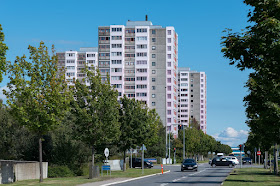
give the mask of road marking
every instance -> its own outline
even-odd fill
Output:
[[[165,186],[169,184],[167,183],[163,183],[165,184],[161,184],[160,186]]]
[[[127,180],[115,182],[101,185],[102,186],[106,186],[113,185],[121,183],[123,183],[131,181],[140,179],[153,176],[158,175],[162,175],[162,173],[155,173],[157,174],[153,174],[140,177],[132,178]],[[165,171],[164,174],[168,173],[171,171],[169,170],[167,171]]]
[[[176,182],[182,179],[180,178],[178,179],[171,180],[173,181],[171,182]]]

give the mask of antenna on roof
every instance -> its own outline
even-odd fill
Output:
[[[146,15],[146,21],[148,21],[148,15]]]

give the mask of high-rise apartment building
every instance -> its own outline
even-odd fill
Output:
[[[206,101],[206,77],[205,72],[201,72],[191,71],[190,68],[183,68],[179,67],[178,78],[178,83],[179,81],[178,88],[179,105],[178,114],[178,123],[185,126],[189,126],[190,120],[196,120],[200,126],[200,129],[206,134],[207,125],[206,108],[207,110]]]
[[[68,85],[74,85],[73,81],[74,79],[79,80],[81,80],[85,78],[85,74],[83,71],[86,66],[87,66],[89,70],[94,69],[97,67],[98,63],[98,48],[94,47],[89,47],[91,48],[80,48],[80,51],[69,51],[57,53],[58,63],[58,68],[62,68],[62,67],[66,69],[66,78]]]
[[[104,81],[109,73],[111,84],[119,91],[119,97],[126,96],[146,103],[150,109],[155,108],[162,120],[164,125],[167,125],[167,130],[173,132],[176,138],[178,121],[177,114],[178,107],[177,98],[178,48],[178,36],[173,27],[154,26],[151,21],[129,21],[124,25],[99,26],[98,31],[98,66]]]

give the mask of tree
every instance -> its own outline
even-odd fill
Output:
[[[249,12],[248,17],[252,26],[248,26],[243,33],[232,33],[230,29],[227,30],[227,36],[222,38],[222,51],[225,57],[229,59],[231,65],[235,65],[240,70],[250,69],[254,71],[251,72],[248,80],[246,86],[249,90],[249,94],[244,98],[248,120],[247,123],[250,128],[253,136],[259,136],[253,139],[259,139],[261,144],[265,144],[271,146],[267,144],[279,143],[280,139],[280,79],[279,75],[280,67],[280,57],[279,53],[280,45],[280,4],[279,0],[244,0],[244,3],[254,8]]]
[[[27,61],[25,54],[21,57],[17,57],[14,63],[8,62],[8,69],[10,82],[8,84],[9,91],[4,91],[4,93],[7,97],[7,102],[10,107],[11,114],[21,125],[25,126],[39,137],[40,176],[40,182],[44,181],[43,180],[42,157],[42,136],[48,132],[54,130],[56,126],[58,126],[66,111],[67,111],[69,98],[66,89],[67,85],[65,82],[65,78],[63,74],[58,74],[57,63],[57,59],[54,53],[54,47],[52,47],[52,56],[49,55],[48,49],[42,41],[38,48],[31,46],[28,47],[30,54],[29,59],[32,61]]]
[[[121,150],[124,154],[124,164],[123,171],[127,170],[126,169],[126,164],[125,160],[126,154],[126,150],[135,146],[144,144],[148,145],[152,145],[156,143],[158,138],[157,134],[161,123],[158,115],[155,110],[149,110],[145,105],[141,104],[141,102],[134,99],[130,99],[125,96],[121,100],[121,107],[119,111],[120,115],[120,129],[121,133],[120,135],[119,146]]]
[[[2,31],[2,27],[0,23],[0,81],[1,83],[3,79],[2,75],[3,74],[1,73],[6,71],[6,52],[8,49],[8,48],[4,42],[3,44],[4,40],[4,33]]]
[[[77,133],[76,134],[77,138],[84,142],[88,145],[92,147],[92,162],[91,167],[94,171],[94,160],[95,148],[103,145],[112,143],[118,140],[119,132],[119,124],[118,120],[119,114],[118,112],[119,106],[118,100],[117,102],[118,92],[114,88],[110,86],[109,78],[103,85],[101,82],[101,76],[98,70],[96,74],[92,71],[86,70],[86,78],[82,81],[76,81],[73,90],[74,99],[71,102],[71,111],[75,118],[75,124],[74,129]],[[85,85],[85,80],[89,80],[89,86]],[[93,171],[90,174],[90,178],[93,178]]]

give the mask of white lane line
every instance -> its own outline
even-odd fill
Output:
[[[181,180],[181,178],[177,179],[172,180],[172,182],[176,182]]]
[[[162,173],[155,173],[157,174],[153,174],[140,177],[132,178],[127,180],[114,182],[112,183],[104,184],[100,186],[107,186],[117,184],[123,183],[136,180],[149,177],[157,175],[162,175]],[[165,174],[170,172],[170,170],[163,172]]]
[[[163,183],[165,184],[161,184],[160,186],[165,186],[169,184],[167,183]]]

